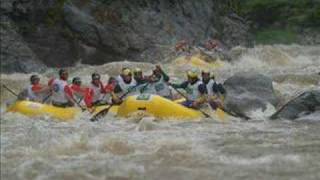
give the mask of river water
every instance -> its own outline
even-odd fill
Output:
[[[158,121],[151,118],[139,118],[124,119],[108,116],[98,122],[93,123],[88,121],[90,115],[84,113],[73,123],[62,123],[46,117],[29,118],[15,113],[5,113],[5,103],[14,98],[2,90],[1,95],[1,179],[35,179],[39,180],[74,179],[90,179],[94,180],[117,179],[207,179],[293,179],[316,180],[320,179],[320,113],[302,117],[298,121],[282,120],[270,121],[267,117],[275,111],[275,107],[269,107],[264,113],[258,110],[251,113],[253,119],[249,121],[238,119],[233,119],[223,122],[213,119],[203,119],[197,122],[186,122],[174,120],[168,121]],[[218,80],[223,81],[237,72],[244,71],[255,71],[271,77],[274,81],[274,88],[283,103],[306,90],[319,88],[320,47],[284,46],[261,46],[249,49],[234,63],[228,63],[215,71]],[[113,71],[118,64],[93,67],[80,65],[76,68],[71,70],[71,76],[79,75],[88,81],[93,69],[104,74]],[[1,81],[11,86],[17,91],[24,86],[28,76],[21,74],[5,75],[1,74]],[[170,64],[165,67],[171,75],[182,76],[181,70],[175,70],[176,65]],[[49,77],[55,71],[49,70],[43,75],[43,79]],[[146,70],[150,65],[143,64]]]

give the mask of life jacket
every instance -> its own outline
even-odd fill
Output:
[[[38,85],[29,85],[27,89],[27,99],[31,101],[41,102],[42,100],[42,95],[38,94],[37,95],[34,91],[36,88],[37,90],[41,89],[41,86],[37,84]]]
[[[185,92],[186,90],[188,100],[194,101],[198,99],[200,95],[199,89],[198,88],[200,84],[201,86],[202,82],[203,81],[199,80],[193,84],[189,83],[188,82],[188,86],[185,88]]]
[[[90,87],[89,87],[92,92],[91,95],[92,93],[92,101],[93,103],[97,102],[101,100],[102,97],[103,99],[103,94],[104,88],[102,84],[99,84],[99,86],[97,86],[91,83]]]
[[[206,85],[207,92],[209,96],[213,96],[217,94],[213,91],[213,86],[217,83],[212,79],[210,79],[208,83]]]
[[[160,79],[160,80],[152,84],[153,87],[156,92],[156,94],[164,97],[168,97],[171,96],[171,91],[169,87],[165,81],[162,75]]]
[[[136,88],[137,83],[135,79],[133,78],[132,78],[130,83],[125,83],[122,77],[121,76],[120,74],[116,79],[122,91],[122,92],[116,94],[120,97],[124,94],[130,91],[131,92],[127,94],[127,96],[132,95],[139,93],[138,90],[137,86]],[[131,89],[134,88],[136,89]]]
[[[68,85],[66,81],[64,80],[59,79],[55,79],[51,82],[52,96],[52,101],[58,103],[64,104],[69,102],[69,101],[66,94],[65,89]],[[72,92],[70,92],[70,95],[72,95]]]
[[[72,84],[70,87],[71,90],[73,94],[75,99],[76,99],[77,102],[82,103],[80,102],[79,101],[83,99],[86,93],[87,89],[88,88],[84,88],[78,85]]]

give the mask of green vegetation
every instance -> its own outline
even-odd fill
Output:
[[[264,30],[258,31],[255,33],[255,39],[257,44],[271,44],[275,43],[288,44],[293,43],[297,41],[297,33],[289,29],[290,30],[281,30],[268,29]]]
[[[252,0],[244,0],[241,5],[241,14],[247,17],[257,23],[261,27],[265,27],[271,25],[274,23],[279,23],[288,26],[304,26],[311,27],[320,26],[320,1],[312,0]]]
[[[114,1],[116,0],[96,0],[104,4],[109,5]]]
[[[256,42],[259,43],[290,43],[295,41],[298,34],[301,30],[306,28],[311,29],[318,29],[320,26],[320,0],[240,0],[227,0],[226,7],[228,10],[236,13],[244,17],[251,22],[252,22],[251,27],[252,31],[256,34]]]

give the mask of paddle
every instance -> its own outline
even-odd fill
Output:
[[[84,107],[79,103],[81,102],[79,102],[75,99],[73,98],[75,97],[70,97],[75,103],[80,109],[81,107],[82,112],[83,112],[89,109],[86,108]]]
[[[102,110],[96,114],[91,118],[90,117],[90,121],[95,122],[93,121],[97,121],[106,115],[113,106],[117,104],[116,103],[112,103],[111,105],[110,103],[110,106]],[[121,100],[130,93],[133,91],[131,90],[137,89],[135,88],[141,85],[137,85],[131,88],[125,93],[121,96],[118,98]]]
[[[244,114],[237,112],[239,113],[236,113],[232,111],[227,110],[225,107],[222,106],[218,108],[220,108],[220,109],[235,117],[242,118],[246,120],[252,119]]]
[[[272,120],[276,119],[278,115],[281,111],[282,110],[291,102],[299,98],[305,94],[305,92],[301,92],[303,93],[298,94],[295,98],[291,99],[280,107],[275,113],[270,116],[271,121]]]
[[[42,103],[44,103],[52,96],[52,92],[50,92],[42,101]]]
[[[18,97],[18,94],[16,93],[5,85],[3,84],[1,84],[2,86],[3,87],[9,92],[15,96]]]
[[[171,87],[183,97],[187,100],[189,99],[180,91],[176,88],[169,84]],[[200,109],[196,109],[199,111],[207,118],[212,118],[210,115]]]

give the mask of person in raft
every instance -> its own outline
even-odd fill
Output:
[[[40,77],[37,75],[31,75],[30,80],[30,85],[27,87],[26,92],[26,98],[24,98],[30,101],[41,102],[43,102],[45,97],[46,100],[46,96],[50,95],[50,89],[48,86],[41,84],[40,83]]]
[[[105,87],[101,81],[101,77],[100,74],[96,73],[93,73],[91,77],[92,79],[92,80],[87,92],[86,92],[84,100],[87,107],[97,106],[102,105],[108,104],[107,94],[111,93],[114,90],[115,82],[111,80],[115,78],[110,78],[108,83]]]
[[[187,71],[187,81],[184,82],[180,84],[170,84],[173,88],[178,89],[184,89],[186,92],[186,100],[181,104],[183,105],[190,108],[196,108],[194,109],[200,108],[200,106],[206,102],[207,91],[206,87],[199,78],[197,73],[196,70],[191,70]]]
[[[161,65],[156,65],[155,70],[154,68],[153,73],[151,77],[150,78],[150,83],[151,81],[150,87],[155,90],[156,94],[160,96],[164,97],[168,99],[172,99],[172,93],[170,88],[169,87],[168,83],[170,79],[168,75],[164,72],[160,66]]]
[[[59,72],[59,78],[54,78],[49,81],[48,84],[52,92],[52,98],[51,96],[52,102],[51,100],[52,105],[59,107],[70,107],[74,106],[76,102],[75,101],[72,91],[67,82],[69,75],[68,71],[65,69],[60,69]]]
[[[213,76],[210,72],[211,71],[206,70],[202,70],[201,75],[202,81],[206,87],[208,96],[208,98],[207,100],[212,109],[214,110],[219,107],[222,107],[225,93],[226,92],[222,84],[218,84],[215,80],[214,74]]]
[[[123,68],[120,75],[117,77],[116,78],[117,83],[116,84],[115,86],[113,95],[112,100],[115,104],[119,104],[121,103],[123,98],[128,97],[126,96],[133,95],[139,93],[136,87],[137,87],[137,83],[135,79],[132,76],[131,70],[128,68]],[[122,100],[121,98],[119,97],[122,97]]]
[[[147,83],[147,79],[146,78],[143,74],[142,70],[139,68],[135,68],[133,71],[133,77],[137,84],[137,85],[141,85]]]
[[[80,77],[74,77],[72,80],[72,84],[70,86],[71,89],[75,99],[78,103],[83,104],[83,100],[87,93],[89,93],[89,88],[82,85],[82,81]]]

